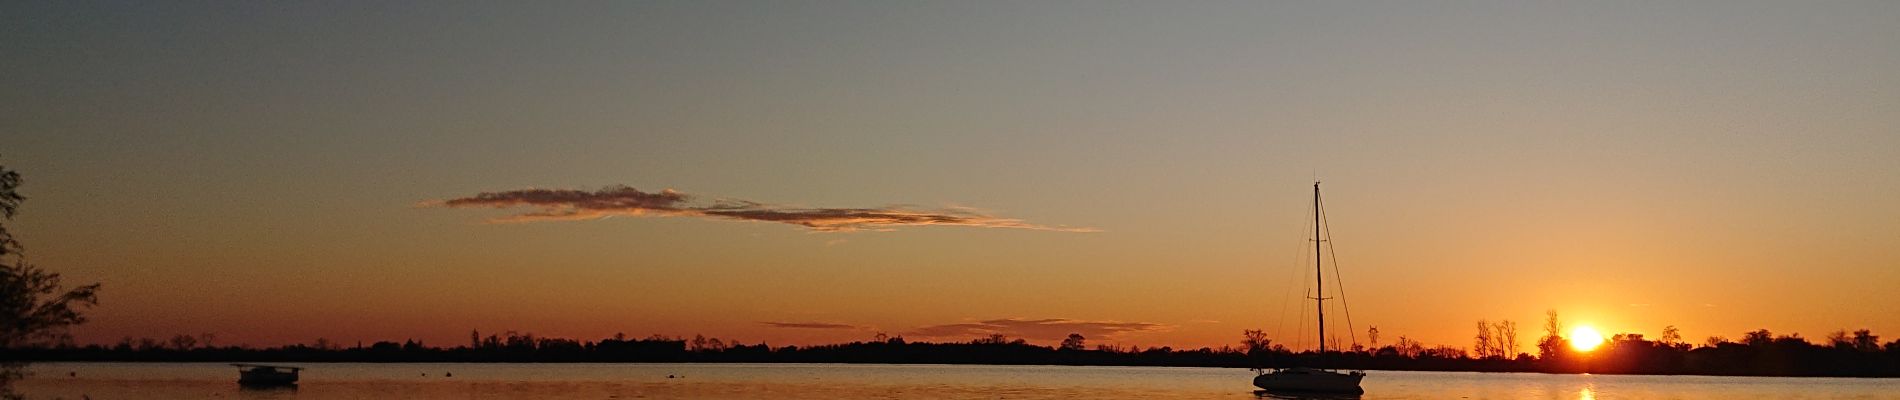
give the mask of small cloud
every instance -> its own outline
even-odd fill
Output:
[[[776,328],[814,329],[844,329],[849,330],[862,329],[861,327],[845,324],[814,322],[760,322],[760,324]]]
[[[1627,304],[1630,307],[1648,307],[1652,304],[1646,303],[1631,303]]]
[[[694,202],[695,197],[670,189],[648,192],[624,185],[616,185],[593,191],[570,189],[524,189],[496,192],[483,192],[472,196],[421,202],[418,206],[454,208],[504,208],[527,207],[529,211],[489,220],[495,223],[590,220],[618,216],[680,216],[791,224],[822,232],[845,232],[862,230],[887,231],[906,226],[954,226],[1023,229],[1068,232],[1099,232],[1093,228],[1032,224],[1019,219],[999,217],[970,208],[961,206],[931,210],[899,205],[867,208],[811,208],[778,206],[753,201],[723,198]]]
[[[931,338],[960,338],[982,336],[994,334],[1037,340],[1060,340],[1072,333],[1080,334],[1088,338],[1109,339],[1121,334],[1132,332],[1164,331],[1173,328],[1167,325],[1143,322],[1089,321],[1062,319],[1027,319],[1009,318],[974,322],[924,326],[905,334],[909,336]]]
[[[1706,308],[1711,308],[1718,307],[1714,304],[1708,303],[1704,303],[1702,306]]]
[[[1221,321],[1216,320],[1202,319],[1189,320],[1188,323],[1212,324],[1220,323]]]
[[[848,243],[847,239],[838,238],[840,239],[834,239],[824,242],[824,246],[830,247],[843,244]]]

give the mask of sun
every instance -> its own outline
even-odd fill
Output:
[[[1589,326],[1579,326],[1574,328],[1569,339],[1570,344],[1575,350],[1585,352],[1593,350],[1603,343],[1604,337],[1595,329]]]

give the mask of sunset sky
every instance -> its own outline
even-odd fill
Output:
[[[770,2],[688,1],[604,4],[244,2],[222,4],[13,2],[0,5],[0,163],[25,175],[23,212],[9,224],[35,263],[65,274],[68,284],[102,282],[101,303],[74,333],[83,344],[212,332],[220,345],[421,339],[432,346],[465,344],[471,329],[596,339],[622,333],[709,336],[778,345],[867,340],[880,331],[917,340],[967,340],[993,331],[1047,345],[1078,331],[1097,343],[1190,347],[1236,344],[1243,329],[1264,328],[1281,343],[1299,344],[1311,182],[1321,178],[1356,332],[1376,324],[1387,344],[1399,337],[1469,347],[1475,320],[1514,319],[1529,353],[1548,309],[1606,332],[1656,333],[1673,324],[1691,341],[1763,328],[1817,339],[1836,329],[1870,328],[1887,338],[1900,335],[1900,3],[1892,2]]]

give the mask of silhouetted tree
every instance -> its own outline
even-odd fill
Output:
[[[1414,358],[1418,357],[1424,353],[1425,349],[1421,343],[1415,340],[1412,340],[1402,334],[1394,347],[1399,356],[1407,358]]]
[[[1663,330],[1659,341],[1665,345],[1674,346],[1682,343],[1682,338],[1678,329],[1673,325],[1668,325]]]
[[[1853,348],[1854,344],[1852,339],[1845,330],[1839,330],[1832,332],[1827,336],[1827,344],[1832,347],[1845,350]]]
[[[1555,308],[1546,311],[1547,320],[1545,326],[1545,334],[1538,342],[1539,358],[1545,360],[1561,360],[1566,348],[1568,344],[1566,339],[1562,335],[1561,330],[1562,326]]]
[[[1879,351],[1880,348],[1877,335],[1873,335],[1870,330],[1866,329],[1855,330],[1853,339],[1854,349],[1864,352],[1872,352]]]
[[[1001,345],[1008,344],[1008,337],[1000,333],[992,333],[986,337],[973,340],[972,344],[980,344]]]
[[[169,341],[171,348],[178,350],[190,350],[197,347],[198,342],[196,338],[190,335],[179,334],[172,337]]]
[[[1519,346],[1516,336],[1516,326],[1515,322],[1508,320],[1502,320],[1493,324],[1495,343],[1494,347],[1501,357],[1508,359],[1512,358],[1517,354],[1517,350]]]
[[[66,328],[86,322],[82,311],[97,304],[98,283],[85,285],[62,291],[60,274],[47,271],[27,262],[22,246],[3,223],[15,216],[25,198],[16,191],[23,181],[17,172],[0,165],[0,352],[10,352],[17,348],[71,342]],[[0,359],[0,397],[17,398],[11,390],[12,382],[25,376],[24,363],[10,357]]]
[[[1482,319],[1477,322],[1477,333],[1474,338],[1473,358],[1483,359],[1493,357],[1496,353],[1492,347],[1494,343],[1493,338],[1492,325],[1487,321]]]
[[[1243,340],[1241,343],[1249,354],[1253,354],[1257,352],[1264,352],[1270,348],[1272,341],[1262,330],[1243,330]]]
[[[1711,336],[1704,341],[1705,347],[1714,348],[1720,347],[1721,344],[1731,343],[1731,341],[1725,337],[1721,336]]]
[[[1078,333],[1070,333],[1060,344],[1059,349],[1064,350],[1079,351],[1085,349],[1086,338],[1082,335]]]
[[[1772,343],[1773,339],[1772,333],[1766,329],[1757,330],[1745,333],[1742,343],[1752,346],[1760,347]]]

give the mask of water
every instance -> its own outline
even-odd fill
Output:
[[[1244,369],[1127,367],[784,364],[573,364],[303,363],[302,385],[295,389],[260,390],[240,389],[235,383],[237,368],[219,363],[36,363],[29,369],[36,374],[15,387],[30,398],[101,399],[350,399],[375,398],[444,399],[1259,399],[1250,384],[1253,373]],[[1507,373],[1369,371],[1363,399],[1715,399],[1752,398],[1817,399],[1900,399],[1900,379],[1569,375]]]

